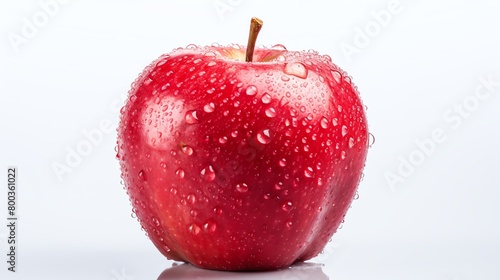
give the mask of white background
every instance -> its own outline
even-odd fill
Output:
[[[329,56],[353,77],[368,108],[369,128],[377,140],[369,152],[364,178],[359,188],[360,198],[353,203],[344,226],[335,236],[322,255],[310,262],[318,265],[274,273],[228,275],[198,271],[203,278],[226,279],[417,279],[435,280],[500,279],[500,147],[500,22],[498,1],[432,1],[390,0],[284,1],[217,0],[197,1],[67,1],[47,16],[39,1],[0,1],[0,279],[104,279],[109,280],[156,279],[173,264],[159,254],[131,216],[131,208],[120,182],[119,169],[114,150],[119,108],[131,83],[150,61],[174,48],[192,43],[203,45],[246,42],[250,17],[257,16],[265,21],[257,44],[271,45],[279,42],[292,50],[314,49]],[[6,271],[6,166],[17,166],[19,170],[18,217],[18,273]],[[87,141],[84,132],[98,129],[102,121],[112,123],[112,130],[103,132],[102,140],[92,145],[92,151],[59,178],[53,168],[54,163],[66,164],[68,151]],[[429,142],[434,130],[441,131],[442,137],[425,155],[416,143]],[[481,78],[497,83],[489,92],[482,87],[480,99],[474,96],[477,87],[481,87]],[[389,20],[377,23],[375,15],[388,10],[388,5],[395,5]],[[37,30],[22,35],[27,22],[38,24]],[[392,183],[385,178],[389,173],[402,179]],[[18,44],[11,42],[14,37],[24,39]],[[461,115],[455,112],[459,106],[465,108]],[[370,33],[363,41],[359,32]],[[407,160],[412,167],[400,167]],[[350,54],[346,50],[347,46],[356,51]]]

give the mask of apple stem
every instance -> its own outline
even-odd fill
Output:
[[[263,21],[255,17],[252,17],[251,21],[249,34],[246,52],[246,57],[245,61],[248,62],[252,62],[253,60],[253,56],[257,37],[262,27],[263,23]]]

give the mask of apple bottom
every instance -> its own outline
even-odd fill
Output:
[[[323,188],[306,187],[303,191],[304,195],[295,198],[291,205],[274,195],[267,199],[258,192],[235,193],[232,189],[213,190],[210,201],[203,195],[195,195],[187,189],[171,187],[157,190],[141,197],[150,197],[152,201],[143,201],[144,205],[151,205],[145,209],[138,207],[136,211],[151,240],[162,254],[170,259],[187,262],[204,269],[240,271],[273,270],[285,268],[295,263],[307,260],[319,254],[341,223],[354,196],[358,182],[348,178],[359,178],[359,176],[345,177],[340,181],[346,188],[329,187],[326,183]],[[154,185],[162,185],[152,179],[150,183]],[[153,190],[147,186],[143,190]],[[161,178],[161,176],[153,176],[150,178]]]
[[[213,232],[211,237],[204,225],[199,228],[195,225],[192,231],[200,233],[188,233],[196,236],[183,241],[179,240],[185,235],[175,230],[171,230],[172,237],[165,239],[177,240],[176,245],[167,246],[158,239],[151,238],[158,250],[169,259],[187,262],[204,269],[238,271],[265,271],[286,268],[296,262],[302,262],[314,257],[324,248],[331,235],[327,234],[317,237],[321,240],[315,244],[310,243],[314,238],[315,229],[311,233],[296,231],[291,233],[297,235],[292,239],[289,234],[283,234],[283,231],[272,229],[278,225],[268,225],[264,224],[262,232],[257,233],[240,230],[226,231],[222,234]],[[343,219],[338,219],[335,224],[331,224],[331,230],[338,228]],[[294,223],[289,221],[279,221],[286,223]],[[312,227],[319,227],[318,224]]]

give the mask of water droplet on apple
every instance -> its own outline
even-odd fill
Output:
[[[352,148],[353,147],[355,143],[353,138],[351,137],[350,136],[348,144],[349,148]]]
[[[191,110],[187,112],[185,116],[185,120],[187,124],[194,124],[198,123],[199,119],[198,121],[197,112],[195,110]]]
[[[193,148],[187,145],[186,145],[181,148],[182,152],[186,155],[192,155],[194,151]]]
[[[337,84],[340,84],[342,79],[342,75],[339,71],[333,70],[331,72],[332,76]]]
[[[164,251],[168,253],[169,252],[172,250],[166,245],[163,246]]]
[[[304,79],[307,77],[308,73],[306,66],[299,62],[293,62],[291,63],[287,63],[285,66],[284,72],[287,74],[296,76],[300,78]]]
[[[327,62],[332,62],[332,58],[328,55],[322,55],[322,58]]]
[[[191,193],[187,196],[187,199],[188,203],[193,204],[197,203],[196,202],[196,198],[195,194]]]
[[[346,152],[345,151],[341,151],[341,159],[345,159],[346,157]]]
[[[333,118],[332,120],[332,124],[333,126],[337,126],[338,124],[338,119],[337,118]]]
[[[270,107],[266,109],[265,112],[266,116],[270,118],[274,118],[276,116],[276,112],[274,108],[272,107]]]
[[[270,103],[272,98],[271,97],[268,93],[265,93],[261,98],[262,103],[267,104],[269,104]]]
[[[307,167],[304,171],[304,176],[308,178],[312,178],[314,174],[313,168],[311,167]]]
[[[244,183],[240,183],[242,184],[237,184],[236,186],[236,190],[239,192],[244,193],[248,191],[248,185]]]
[[[184,170],[180,168],[176,170],[175,174],[182,179],[183,177],[184,179],[185,174]]]
[[[325,81],[324,77],[320,75],[319,77],[319,81],[322,83],[326,82]]]
[[[212,87],[212,88],[207,89],[206,91],[208,94],[212,94],[215,90],[216,89]]]
[[[344,125],[343,124],[341,132],[342,136],[345,136],[347,133],[347,127]]]
[[[189,232],[193,234],[194,235],[198,235],[200,233],[201,229],[197,224],[193,224],[189,226]]]
[[[216,229],[216,223],[212,220],[208,220],[203,226],[203,230],[208,233],[213,233]]]
[[[209,51],[205,53],[204,56],[208,57],[212,57],[216,56],[216,53],[212,51]]]
[[[286,221],[285,224],[288,229],[292,228],[293,224],[293,223],[290,219]]]
[[[266,193],[264,196],[264,199],[267,200],[271,198],[271,194],[270,193]]]
[[[271,133],[269,129],[265,129],[257,133],[256,137],[258,142],[262,144],[269,144],[271,141]]]
[[[285,51],[287,50],[285,46],[281,44],[276,44],[272,46],[271,49],[274,50],[281,51]]]
[[[170,83],[167,83],[165,84],[161,87],[162,92],[163,91],[165,91],[169,86],[170,88]],[[159,102],[156,103],[159,104]]]
[[[316,169],[319,170],[323,169],[322,168],[322,166],[321,162],[318,162],[316,165]]]
[[[200,173],[201,176],[205,181],[210,182],[214,181],[216,176],[215,175],[214,169],[213,169],[212,165],[208,165],[208,166],[202,169]]]
[[[214,207],[213,210],[214,213],[219,215],[222,214],[223,211],[222,210],[220,207]]]
[[[284,202],[281,206],[282,210],[287,211],[287,212],[291,210],[292,208],[292,202],[288,201],[286,202]]]
[[[354,200],[358,200],[359,198],[359,193],[356,191],[354,198]]]
[[[257,88],[253,85],[251,85],[247,87],[246,90],[246,94],[250,96],[254,96],[257,92]]]
[[[283,187],[283,183],[281,182],[279,182],[275,184],[274,187],[276,190],[281,190]]]
[[[211,61],[206,65],[210,67],[212,66],[215,66],[217,63],[215,61]]]
[[[192,61],[194,62],[192,63],[197,64],[202,61],[200,58],[198,58]]]
[[[282,62],[286,61],[286,57],[283,55],[281,54],[275,58],[274,61],[281,62]]]
[[[370,149],[372,146],[375,142],[375,136],[371,133],[369,133],[369,142],[368,142]]]
[[[323,116],[320,122],[321,127],[324,129],[328,128],[328,119],[324,117]]]
[[[232,132],[231,131],[231,135],[234,139],[235,138],[238,136],[238,131],[236,130]]]
[[[287,162],[285,158],[283,158],[279,160],[279,166],[284,167],[287,165]]]
[[[342,112],[343,107],[340,105],[338,105],[337,108],[339,113]]]
[[[198,211],[194,210],[196,209],[191,209],[193,210],[190,210],[190,216],[192,217],[196,217],[198,215]]]
[[[145,171],[141,170],[140,170],[138,174],[138,178],[142,181],[146,181],[147,179]]]
[[[282,75],[281,78],[281,80],[286,82],[290,80],[290,78],[286,75]]]
[[[206,104],[203,109],[206,113],[210,113],[214,112],[215,108],[215,104],[213,102],[209,102],[211,103]]]
[[[219,138],[219,142],[220,144],[224,144],[227,143],[228,139],[226,136],[221,137]]]
[[[176,188],[172,187],[171,189],[170,187],[170,192],[174,195],[176,195],[178,191],[177,190]]]
[[[323,179],[322,178],[318,178],[317,182],[317,186],[319,187],[323,185]]]
[[[155,226],[158,227],[160,226],[160,222],[159,221],[156,217],[152,217],[152,221]]]

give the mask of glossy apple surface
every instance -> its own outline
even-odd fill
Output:
[[[147,67],[133,84],[126,104],[121,112],[121,120],[118,130],[118,154],[124,183],[140,223],[160,252],[170,259],[189,262],[201,268],[224,270],[270,270],[286,267],[295,262],[310,259],[321,251],[342,222],[354,196],[361,177],[368,148],[368,133],[364,107],[356,88],[348,75],[331,62],[331,58],[312,52],[291,52],[280,45],[255,50],[253,62],[244,62],[245,47],[236,45],[201,47],[191,45],[162,56]]]

